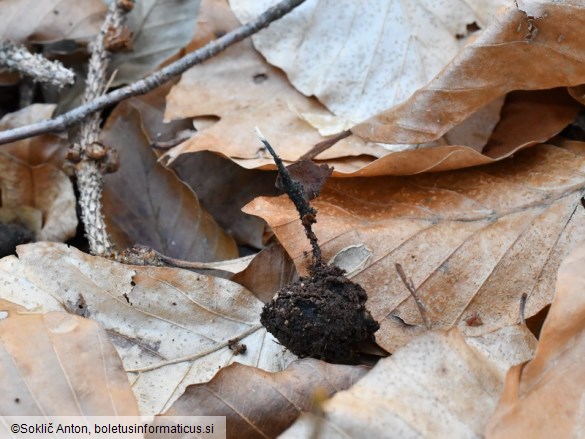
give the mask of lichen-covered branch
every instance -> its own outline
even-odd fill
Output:
[[[114,255],[115,249],[108,235],[102,212],[102,202],[103,174],[115,170],[117,162],[117,151],[103,145],[98,142],[100,131],[100,115],[97,111],[86,116],[81,123],[77,140],[68,153],[68,159],[73,162],[80,195],[79,199],[81,214],[90,248],[90,252],[95,255],[108,256]],[[83,101],[87,103],[99,97],[104,93],[107,82],[107,70],[110,54],[107,43],[108,37],[112,33],[112,29],[120,29],[122,21],[131,4],[123,0],[117,0],[111,4],[99,33],[90,46],[91,54]]]
[[[60,62],[48,60],[39,54],[31,54],[25,46],[9,40],[0,40],[0,66],[20,73],[32,78],[36,81],[61,87],[74,84],[75,76],[73,72],[63,66]]]

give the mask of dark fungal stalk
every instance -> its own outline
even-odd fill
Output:
[[[312,357],[336,363],[357,363],[359,344],[368,341],[374,341],[374,333],[379,329],[379,325],[366,309],[367,294],[362,287],[345,277],[343,270],[335,266],[330,266],[323,261],[321,250],[312,226],[316,221],[317,210],[310,205],[302,184],[291,176],[280,158],[262,134],[258,131],[261,141],[274,158],[281,181],[281,185],[298,210],[306,234],[312,246],[313,254],[308,277],[302,277],[297,281],[281,288],[270,302],[265,305],[261,314],[261,322],[278,340],[281,344],[300,357]]]
[[[270,144],[257,127],[256,131],[261,141],[272,156],[278,169],[278,172],[282,180],[282,185],[287,194],[295,206],[300,215],[301,220],[305,233],[311,244],[313,255],[313,262],[311,267],[315,267],[323,265],[322,255],[318,240],[312,229],[312,225],[317,222],[316,217],[317,211],[308,203],[308,197],[303,188],[302,184],[292,178],[281,159]]]

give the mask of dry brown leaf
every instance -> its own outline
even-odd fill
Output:
[[[33,137],[6,144],[2,146],[2,151],[11,155],[32,166],[50,163],[60,169],[63,163],[64,156],[69,143],[66,138],[53,134],[45,134]],[[5,115],[0,121],[0,130],[7,130],[12,128],[19,127],[49,119],[53,116],[56,105],[52,104],[33,104],[18,111]]]
[[[109,232],[118,248],[132,247],[136,243],[149,246],[168,256],[184,260],[210,261],[237,257],[237,249],[234,241],[217,224],[211,215],[202,208],[195,194],[170,171],[159,163],[150,145],[153,141],[164,140],[175,129],[184,125],[181,121],[166,126],[162,122],[162,109],[158,105],[164,92],[163,88],[145,97],[127,100],[119,105],[109,118],[102,133],[104,143],[117,149],[120,154],[120,171],[105,177],[104,192],[104,213]]]
[[[143,0],[135,3],[131,12],[127,15],[125,23],[132,33],[132,50],[115,53],[109,66],[110,71],[116,72],[112,87],[137,80],[156,69],[162,62],[174,55],[183,47],[189,43],[195,32],[195,26],[201,0],[183,0],[179,1],[157,0]]]
[[[0,6],[0,38],[39,43],[47,43],[66,39],[73,40],[88,40],[98,32],[106,10],[106,4],[100,0],[86,0],[82,3],[74,0],[3,0]]]
[[[233,275],[231,280],[242,285],[256,295],[261,301],[265,303],[269,302],[280,288],[298,279],[298,275],[294,263],[281,245],[277,242],[273,242],[257,254],[251,262],[249,266],[242,271]]]
[[[76,207],[76,200],[71,182],[67,176],[60,170],[49,164],[37,166],[30,166],[7,154],[0,152],[0,184],[1,206],[13,208],[24,206],[38,208],[43,214],[43,226],[36,240],[59,241],[65,241],[75,236],[77,224]]]
[[[581,243],[563,262],[559,269],[556,287],[556,294],[541,333],[540,341],[533,360],[512,369],[507,375],[504,391],[487,430],[487,437],[494,438],[526,437],[537,438],[564,437],[583,437],[585,432],[583,421],[583,397],[585,385],[585,366],[582,361],[585,350],[585,277],[582,272],[585,261],[585,243]]]
[[[164,415],[169,416],[226,416],[227,426],[227,438],[274,438],[293,423],[302,411],[310,411],[314,406],[318,398],[325,398],[348,388],[368,371],[364,366],[333,365],[314,359],[305,359],[293,363],[284,371],[276,373],[269,373],[262,370],[236,363],[219,371],[212,380],[206,383],[189,386],[183,394]]]
[[[579,2],[562,2],[546,1],[515,5],[502,12],[474,41],[463,47],[456,57],[426,86],[415,92],[406,102],[381,113],[353,127],[351,131],[367,140],[385,143],[421,143],[433,141],[495,99],[513,90],[538,90],[564,86],[576,86],[585,82],[585,65],[582,45],[585,16],[585,11]]]
[[[485,0],[481,1],[459,0],[413,0],[406,2],[387,1],[309,0],[282,19],[252,37],[255,46],[270,63],[284,70],[293,85],[306,96],[315,96],[336,115],[355,124],[364,120],[407,99],[411,94],[431,80],[457,53],[472,23],[483,28],[500,5],[513,3],[508,0]],[[245,23],[275,4],[278,0],[230,0],[230,4],[241,22]],[[494,108],[496,121],[500,108]]]
[[[417,288],[433,328],[459,327],[465,334],[483,334],[517,322],[521,294],[528,293],[526,316],[532,316],[552,300],[554,278],[560,262],[576,243],[585,238],[585,212],[579,201],[585,191],[585,158],[551,145],[540,145],[518,153],[515,157],[496,164],[479,168],[401,178],[330,179],[321,195],[311,203],[319,211],[314,229],[320,241],[324,257],[328,260],[346,247],[363,245],[373,252],[351,278],[363,286],[369,295],[367,306],[382,327],[376,334],[376,341],[391,353],[425,328],[419,311],[395,269],[395,263],[400,263]],[[296,210],[286,196],[275,198],[258,198],[244,208],[246,212],[260,216],[266,220],[301,272],[305,273],[309,256],[303,254],[310,249]],[[473,326],[466,321],[476,315],[483,324]]]
[[[4,416],[43,416],[47,415],[62,416],[138,416],[138,408],[118,354],[112,345],[105,330],[93,321],[62,312],[32,313],[13,303],[0,299],[0,386],[2,393],[0,400],[0,412]]]
[[[282,193],[275,188],[276,172],[270,172],[244,169],[224,157],[208,152],[182,154],[172,163],[171,167],[183,181],[189,185],[196,193],[201,203],[227,232],[231,234],[238,243],[259,249],[264,246],[265,236],[265,222],[254,216],[249,215],[241,211],[242,207],[256,197],[261,195],[270,196]]]
[[[442,145],[392,153],[371,162],[359,163],[333,163],[340,176],[365,177],[388,175],[409,175],[427,172],[436,172],[494,163],[515,153],[520,150],[546,141],[557,134],[575,119],[580,107],[563,89],[526,92],[519,91],[510,93],[503,108],[501,119],[484,149],[477,150],[468,146],[454,145]]]
[[[337,393],[332,399],[324,403],[322,416],[305,414],[279,438],[286,439],[315,437],[322,438],[410,438],[433,437],[466,438],[481,437],[502,389],[506,371],[512,366],[533,357],[536,341],[525,326],[511,326],[480,337],[465,337],[456,329],[446,332],[430,332],[416,339],[396,352],[393,356],[382,360],[364,377],[348,390]]]
[[[267,64],[262,57],[254,50],[250,41],[243,41],[210,60],[194,67],[182,75],[180,82],[172,89],[168,96],[165,116],[167,120],[211,115],[219,117],[219,121],[207,128],[201,130],[189,140],[168,153],[167,157],[173,159],[182,153],[208,150],[220,153],[231,158],[251,160],[260,158],[263,165],[272,163],[269,153],[264,150],[255,133],[254,127],[259,126],[267,137],[274,140],[279,153],[284,160],[294,161],[323,139],[316,130],[297,115],[298,111],[329,114],[316,100],[305,97],[291,86],[283,73]],[[202,5],[202,13],[206,7],[214,7],[214,13],[208,13],[210,23],[200,31],[211,33],[220,30],[225,33],[239,25],[225,1]],[[321,156],[325,158],[365,154],[376,155],[385,153],[385,149],[373,145],[367,146],[358,138],[354,136],[340,142]],[[197,38],[203,42],[206,38],[199,33]],[[250,161],[248,168],[257,167]],[[213,25],[210,20],[218,20]]]
[[[259,317],[263,303],[243,287],[230,281],[178,269],[130,266],[91,256],[64,245],[37,243],[18,247],[18,257],[6,257],[0,261],[0,296],[33,310],[67,310],[98,321],[108,332],[121,357],[127,371],[134,370],[130,375],[132,387],[143,415],[157,414],[167,409],[183,392],[187,385],[208,381],[222,367],[236,361],[274,372],[282,370],[296,358],[275,341],[260,324]],[[228,341],[236,338],[248,347],[246,353],[236,356],[228,346]]]

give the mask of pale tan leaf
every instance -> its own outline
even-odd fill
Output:
[[[419,310],[395,269],[395,263],[400,263],[413,282],[426,308],[432,328],[449,328],[456,326],[466,334],[484,334],[517,322],[520,300],[523,293],[528,294],[526,316],[534,315],[551,301],[555,274],[562,259],[585,235],[585,211],[579,202],[585,191],[585,157],[551,145],[540,145],[518,153],[512,159],[480,168],[408,177],[393,177],[362,179],[330,179],[320,196],[311,202],[318,212],[314,228],[322,247],[326,261],[348,246],[365,246],[373,252],[366,262],[351,278],[364,287],[369,297],[366,305],[382,327],[376,334],[376,341],[390,353],[425,328]],[[306,271],[310,248],[296,210],[286,196],[275,198],[258,198],[245,207],[245,211],[265,219],[302,273]]]
[[[43,416],[47,415],[68,416],[138,416],[138,408],[118,354],[112,345],[105,330],[93,321],[62,312],[32,313],[13,303],[0,299],[0,386],[2,393],[0,400],[0,412],[4,416]],[[5,291],[2,286],[0,293],[3,297]]]
[[[196,133],[192,138],[168,153],[167,158],[174,159],[181,153],[208,150],[218,152],[231,158],[249,160],[248,168],[258,167],[254,161],[260,158],[262,165],[272,164],[270,155],[264,150],[255,133],[254,127],[258,125],[269,139],[278,139],[279,153],[284,160],[295,161],[323,138],[318,131],[298,116],[297,112],[328,113],[317,100],[307,98],[293,88],[281,71],[269,65],[253,48],[251,42],[245,41],[230,48],[207,62],[195,66],[182,75],[180,82],[168,94],[165,120],[211,115],[219,117],[219,121],[207,128]],[[200,31],[213,35],[214,31],[226,32],[239,25],[225,1],[202,5],[202,14],[206,8],[213,8],[214,14],[208,13],[210,22]],[[321,156],[325,158],[366,154],[375,155],[387,153],[383,148],[373,145],[367,145],[354,135],[340,142]],[[206,39],[203,35],[198,34],[200,40]]]
[[[183,392],[187,385],[208,381],[222,367],[236,361],[270,371],[281,371],[295,358],[274,340],[259,323],[259,316],[263,303],[243,287],[232,282],[179,269],[129,266],[84,254],[75,249],[56,244],[39,243],[18,247],[18,257],[7,257],[0,261],[1,297],[21,304],[31,309],[64,309],[98,321],[108,332],[121,357],[127,371],[131,370],[131,381],[142,414],[155,414],[166,410]],[[246,353],[236,356],[228,346],[228,341],[236,338],[248,347]]]
[[[3,0],[0,6],[0,38],[40,43],[47,43],[66,39],[75,40],[88,40],[98,32],[106,10],[105,4],[100,0],[86,0],[82,3],[72,0]]]
[[[113,86],[134,81],[153,71],[164,61],[174,55],[183,47],[189,43],[195,32],[196,19],[200,4],[200,0],[142,0],[135,3],[132,11],[128,14],[125,24],[133,34],[131,51],[117,53],[113,56],[109,67],[112,72],[116,70]]]
[[[455,58],[426,86],[418,90],[404,103],[394,107],[389,105],[387,110],[352,128],[352,132],[367,140],[386,143],[418,143],[429,142],[436,139],[496,98],[514,90],[538,90],[564,86],[576,86],[585,82],[585,68],[583,48],[581,44],[585,18],[585,13],[580,2],[550,2],[540,2],[539,6],[514,5],[502,12],[474,41],[462,48]]]
[[[412,438],[431,437],[472,438],[481,437],[502,389],[506,371],[512,366],[533,357],[536,341],[525,326],[514,326],[480,337],[465,337],[456,329],[446,332],[430,332],[416,339],[396,352],[393,356],[382,360],[363,378],[348,390],[337,393],[331,400],[324,403],[322,417],[314,415],[303,415],[292,427],[279,437],[284,439],[316,437],[331,438],[373,437],[378,438]],[[500,340],[496,345],[492,340]],[[477,350],[474,345],[482,347]]]
[[[348,388],[369,370],[362,366],[333,365],[314,359],[304,359],[293,363],[282,372],[271,373],[255,368],[236,363],[220,370],[210,382],[189,386],[186,391],[164,415],[169,416],[226,416],[227,426],[227,438],[242,438],[275,437],[288,427],[303,411],[310,411],[318,400],[329,397],[337,392]]]
[[[405,2],[372,0],[356,2],[351,0],[308,0],[285,17],[253,37],[254,45],[270,63],[284,70],[292,84],[306,96],[315,96],[333,113],[347,121],[358,123],[407,99],[411,94],[431,80],[457,53],[461,45],[461,40],[467,33],[467,25],[475,23],[483,27],[498,6],[512,2],[501,0],[491,0],[472,5],[464,0],[421,0]],[[274,0],[230,0],[230,4],[241,22],[246,22],[278,2]],[[495,121],[500,109],[495,108]]]
[[[582,272],[585,261],[585,243],[581,243],[563,262],[559,269],[555,297],[541,332],[540,341],[533,360],[512,369],[507,375],[504,391],[487,430],[487,437],[493,438],[526,437],[538,438],[553,437],[583,437],[585,432],[583,421],[583,398],[585,386],[585,366],[582,361],[585,348],[585,294],[585,277]]]
[[[164,125],[162,118],[163,90],[158,90],[146,96],[128,100],[120,104],[110,116],[101,136],[105,144],[117,149],[120,154],[120,168],[118,172],[106,176],[104,186],[104,213],[109,232],[119,248],[131,247],[135,244],[147,245],[168,256],[184,260],[193,260],[202,262],[236,258],[238,254],[234,240],[221,229],[210,214],[201,206],[196,195],[169,170],[159,163],[150,145],[154,140],[163,140],[177,128],[184,125],[180,122]]]
[[[49,164],[37,166],[30,166],[18,160],[7,154],[0,152],[0,184],[2,207],[14,207],[27,206],[39,209],[43,214],[43,226],[36,240],[65,241],[75,235],[77,226],[76,205],[76,200],[71,182],[67,176],[60,170]]]

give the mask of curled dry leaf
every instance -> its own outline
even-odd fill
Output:
[[[414,340],[399,350],[391,357],[381,360],[371,371],[348,390],[339,392],[323,405],[321,414],[303,414],[292,427],[279,437],[285,439],[317,437],[328,438],[351,438],[355,437],[398,438],[440,437],[459,438],[481,437],[502,389],[506,370],[510,367],[533,357],[536,341],[525,326],[513,326],[479,337],[465,337],[456,329],[446,332],[430,332]]]
[[[289,427],[301,413],[313,409],[318,398],[327,398],[339,391],[347,389],[369,370],[362,366],[333,365],[314,359],[304,359],[293,363],[282,372],[271,373],[255,368],[236,363],[220,370],[210,382],[189,386],[181,396],[164,415],[169,416],[226,416],[227,426],[227,438],[273,438]]]
[[[254,50],[250,41],[243,41],[202,64],[195,66],[183,74],[180,81],[168,94],[165,120],[212,115],[219,117],[219,121],[200,131],[190,139],[168,153],[168,158],[173,159],[182,153],[209,150],[228,156],[247,168],[263,167],[273,167],[272,159],[257,138],[253,127],[259,126],[268,139],[273,139],[283,160],[294,161],[323,139],[319,132],[298,116],[298,111],[329,114],[316,100],[305,97],[291,86],[283,73],[267,64],[262,57]],[[226,3],[222,1],[202,5],[203,13],[206,7],[214,7],[214,13],[209,15],[211,22],[200,31],[209,33],[229,31],[239,25]],[[324,158],[365,154],[376,155],[386,153],[383,148],[373,145],[366,145],[356,135],[340,142],[323,154]],[[198,40],[205,41],[205,36],[198,35]]]
[[[558,273],[555,297],[544,325],[534,360],[511,369],[506,378],[504,391],[487,430],[487,438],[530,437],[538,438],[553,437],[583,437],[583,396],[585,385],[585,366],[582,361],[585,350],[584,326],[585,318],[585,277],[582,272],[585,261],[585,243],[581,243],[563,262]]]
[[[22,307],[0,298],[0,386],[2,390],[0,401],[0,412],[4,416],[81,416],[138,416],[138,408],[120,359],[105,330],[95,322],[65,312],[31,313]],[[10,437],[10,433],[3,431],[2,437]]]
[[[389,352],[404,344],[416,333],[424,330],[424,322],[414,301],[395,269],[395,263],[400,263],[413,282],[427,310],[427,319],[433,328],[459,327],[465,334],[484,334],[517,322],[520,299],[523,293],[528,293],[526,316],[532,316],[551,301],[555,274],[562,259],[576,243],[585,238],[585,213],[580,202],[585,190],[585,157],[551,145],[540,145],[518,153],[512,158],[496,164],[479,168],[401,178],[393,177],[362,179],[330,179],[321,195],[311,203],[318,211],[318,221],[314,227],[326,261],[347,247],[364,245],[373,253],[351,278],[363,286],[369,296],[367,306],[382,328],[376,333],[376,341]],[[310,249],[296,210],[286,196],[275,198],[258,198],[244,208],[246,212],[260,216],[266,220],[301,272],[305,274],[308,258],[303,254]],[[465,320],[475,315],[480,317],[482,325],[468,325]]]
[[[87,41],[97,34],[106,10],[106,5],[100,0],[85,0],[82,4],[74,0],[2,0],[2,14],[0,14],[0,38],[18,41],[27,41],[33,43],[47,43],[66,39]]]
[[[120,104],[110,116],[101,137],[105,144],[118,150],[120,154],[120,171],[105,177],[104,190],[104,214],[110,235],[119,248],[131,247],[136,243],[151,247],[167,256],[185,260],[212,261],[237,257],[237,249],[234,241],[217,224],[213,218],[200,204],[195,194],[170,171],[160,164],[150,145],[154,140],[164,140],[173,130],[185,124],[181,121],[166,126],[162,121],[161,95],[165,92],[163,88],[141,98],[130,99]]]
[[[585,55],[582,44],[585,26],[585,11],[578,2],[541,1],[532,3],[524,2],[510,7],[497,16],[490,26],[468,45],[464,46],[454,59],[426,86],[415,92],[406,102],[381,113],[352,128],[352,132],[369,141],[388,143],[421,143],[435,140],[491,101],[513,90],[538,90],[564,86],[576,86],[585,82]]]
[[[129,371],[133,389],[143,415],[156,414],[168,409],[189,384],[208,381],[222,367],[235,361],[273,372],[283,370],[295,357],[274,341],[260,324],[259,317],[263,303],[243,287],[227,280],[198,274],[186,270],[154,267],[129,266],[84,254],[75,249],[56,244],[39,243],[18,247],[18,257],[8,257],[0,260],[0,296],[31,309],[53,310],[64,309],[98,321],[108,332],[122,359],[125,369]],[[228,348],[229,341],[235,339],[247,346],[246,352],[237,356]]]
[[[67,176],[60,170],[49,164],[37,166],[30,166],[7,154],[0,152],[0,184],[1,206],[8,208],[19,208],[25,206],[36,208],[42,212],[43,216],[42,228],[36,239],[51,241],[65,241],[75,236],[77,224],[76,207],[76,200],[71,182]]]
[[[195,33],[197,16],[201,0],[142,0],[135,3],[133,8],[127,16],[125,24],[132,33],[131,50],[114,54],[110,63],[109,67],[112,72],[116,71],[113,86],[137,80],[156,69],[162,62],[174,55],[183,47],[189,43]]]
[[[494,163],[510,156],[520,150],[546,141],[556,135],[574,120],[580,108],[579,104],[571,98],[563,88],[550,90],[525,92],[519,91],[510,93],[502,110],[501,119],[484,148],[479,149],[464,145],[445,143],[429,148],[423,148],[392,153],[373,161],[351,161],[329,162],[335,166],[334,176],[365,177],[388,175],[409,175],[430,172],[444,171]],[[444,137],[449,139],[449,132]]]

